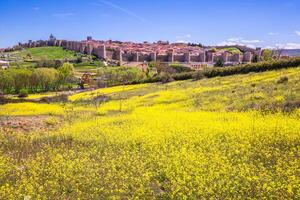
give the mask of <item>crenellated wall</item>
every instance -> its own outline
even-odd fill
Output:
[[[250,52],[246,52],[243,56],[243,62],[248,63],[252,61],[252,53]]]
[[[165,54],[157,54],[156,59],[157,61],[164,62],[168,62],[168,60],[169,56]]]
[[[174,55],[174,62],[185,62],[185,58],[183,54],[178,54]]]
[[[198,52],[182,51],[179,53],[175,53],[174,49],[170,49],[165,53],[151,52],[147,52],[124,51],[120,48],[117,48],[113,46],[107,48],[105,44],[93,41],[92,39],[84,41],[77,41],[57,40],[52,38],[51,40],[45,41],[41,40],[37,41],[30,41],[24,44],[19,45],[25,48],[47,46],[58,46],[70,50],[84,54],[93,55],[101,59],[108,60],[116,60],[120,62],[147,62],[152,61],[169,62],[192,63],[214,63],[219,59],[228,64],[233,63],[244,63],[251,62],[254,54],[261,54],[261,49],[254,50],[254,53],[249,51],[243,54],[233,54],[229,52],[225,51],[214,52],[203,49]]]

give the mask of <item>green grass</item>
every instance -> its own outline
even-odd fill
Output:
[[[43,59],[54,60],[60,60],[67,59],[71,60],[76,59],[75,52],[65,50],[61,47],[37,47],[35,48],[30,48],[17,52],[12,53],[13,57],[14,57],[27,60],[39,60]],[[32,58],[33,59],[29,59],[28,54],[31,54]]]
[[[227,51],[234,54],[242,54],[242,53],[238,48],[232,47],[228,47],[230,48],[226,48],[220,49],[226,51]]]

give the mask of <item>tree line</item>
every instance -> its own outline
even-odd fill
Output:
[[[25,68],[17,69],[13,68],[6,70],[0,71],[0,92],[6,94],[18,94],[21,90],[25,90],[31,93],[39,92],[54,91],[58,90],[64,85],[72,81],[73,77],[73,65],[69,63],[65,63],[57,69],[51,68],[38,68],[32,69]]]

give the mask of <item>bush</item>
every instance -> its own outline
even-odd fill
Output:
[[[282,84],[288,82],[288,77],[284,76],[283,77],[279,77],[281,78],[277,81],[278,84]]]
[[[214,67],[223,67],[224,66],[224,62],[220,59],[218,59],[215,64]]]
[[[56,69],[62,66],[63,65],[63,61],[59,60],[51,60],[43,59],[38,61],[37,60],[36,66],[42,68],[46,67],[49,68],[54,68]]]
[[[174,79],[171,75],[171,74],[163,72],[158,76],[160,76],[162,83],[166,83],[174,81]]]
[[[193,71],[190,67],[186,67],[179,64],[170,64],[170,67],[176,70],[177,73],[188,72]]]
[[[171,77],[175,80],[181,80],[194,79],[196,80],[204,78],[210,78],[218,76],[226,76],[238,74],[245,74],[258,72],[262,72],[270,70],[277,70],[287,68],[291,68],[300,66],[300,58],[294,58],[287,60],[271,61],[255,63],[251,63],[247,64],[228,67],[220,67],[206,68],[200,71],[196,71],[177,73],[171,73]],[[156,76],[151,78],[136,80],[131,83],[148,83],[159,82],[163,81],[161,76]]]
[[[197,80],[199,80],[205,78],[204,74],[202,73],[200,72],[202,71],[198,71],[198,72],[193,74],[192,77],[192,79]]]
[[[212,68],[205,70],[201,71],[207,78],[218,76],[225,76],[237,74],[246,74],[252,72],[261,72],[271,70],[275,70],[287,68],[292,67],[296,67],[300,66],[300,58],[295,58],[293,59],[285,60],[273,61],[269,61],[256,63],[252,63],[241,65],[229,67],[221,68],[215,67],[217,68]]]
[[[141,70],[137,68],[125,67],[114,67],[116,68],[111,67],[109,68],[105,67],[105,68],[98,69],[96,77],[100,80],[102,80],[102,83],[108,86],[111,86],[124,84],[139,83],[143,82],[143,81],[146,77],[145,73]]]
[[[182,72],[184,73],[180,73],[174,74],[172,75],[173,79],[179,81],[179,80],[183,80],[192,79],[194,74],[198,74],[197,73],[189,72]]]
[[[24,98],[28,97],[28,90],[26,89],[21,89],[18,95],[19,98]]]

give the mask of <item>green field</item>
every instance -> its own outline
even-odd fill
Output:
[[[191,80],[174,82],[166,84],[161,83],[119,86],[80,93],[69,97],[69,102],[44,104],[40,103],[30,103],[8,104],[0,106],[0,156],[0,199],[23,199],[27,197],[33,199],[300,199],[300,193],[300,102],[300,67],[296,68],[207,79],[196,81]]]
[[[220,50],[231,52],[229,53],[238,54],[242,54],[241,50],[237,49],[239,48],[231,47],[227,47],[229,48],[223,48]]]
[[[74,52],[65,50],[61,47],[37,47],[33,48],[30,48],[15,52],[10,53],[10,57],[16,60],[21,60],[23,59],[28,60],[32,60],[34,61],[43,59],[52,60],[63,60],[65,59],[72,60],[76,59],[76,55]]]

